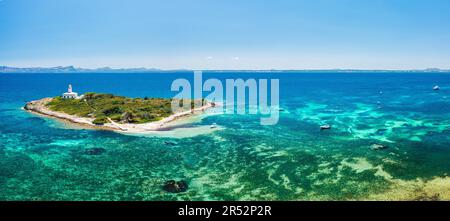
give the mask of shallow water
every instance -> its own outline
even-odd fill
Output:
[[[136,97],[171,97],[176,94],[170,91],[171,80],[181,77],[192,79],[192,74],[188,72],[171,73],[129,74],[0,74],[0,199],[5,200],[339,200],[362,199],[419,199],[437,197],[445,200],[450,190],[448,176],[450,169],[450,73],[219,73],[204,73],[203,78],[279,78],[281,108],[280,122],[274,126],[260,126],[258,115],[212,115],[192,121],[188,128],[179,128],[167,136],[129,136],[107,131],[85,130],[65,125],[61,122],[27,113],[20,109],[27,101],[59,95],[70,82],[78,93],[93,91]],[[178,194],[162,192],[161,185],[168,179],[185,180],[190,184],[187,192]],[[85,155],[85,149],[100,147],[107,150],[101,155]],[[386,150],[372,151],[369,146],[376,143],[389,145]],[[332,130],[320,131],[319,125],[332,124]],[[207,130],[213,122],[221,128],[212,132]],[[433,85],[441,85],[441,91],[432,91]],[[189,133],[190,126],[196,129]],[[173,141],[169,146],[166,141]]]

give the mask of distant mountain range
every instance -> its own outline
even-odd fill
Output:
[[[150,68],[129,68],[115,69],[108,67],[93,69],[79,68],[72,66],[45,67],[35,67],[23,68],[4,66],[0,66],[0,73],[140,73],[163,72],[188,71],[193,71],[188,69],[169,70],[165,70]],[[436,68],[427,68],[429,69],[417,70],[368,70],[346,69],[337,69],[315,70],[205,70],[203,71],[220,72],[237,72],[235,71],[244,72],[309,72],[342,72],[346,73],[353,72],[429,72],[433,73],[440,72],[450,72],[450,70],[444,70]]]
[[[46,68],[47,67],[35,67],[23,68],[3,66],[0,66],[0,73],[132,73],[149,72],[162,71],[158,69],[137,68],[117,69],[113,69],[108,67],[93,69],[79,68],[72,66],[62,66]]]

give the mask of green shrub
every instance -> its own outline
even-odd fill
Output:
[[[92,121],[92,123],[98,125],[102,125],[106,123],[109,123],[109,121],[106,116],[100,116],[96,118],[94,118],[96,119]]]

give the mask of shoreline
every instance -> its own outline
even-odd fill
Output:
[[[149,133],[163,130],[171,126],[166,125],[180,119],[188,117],[194,115],[202,114],[208,109],[213,107],[211,103],[208,103],[204,106],[187,111],[173,114],[169,116],[158,121],[145,123],[141,124],[133,124],[131,123],[123,124],[115,122],[108,118],[110,122],[102,125],[98,125],[93,123],[94,118],[80,117],[68,114],[61,112],[54,111],[47,108],[46,104],[54,98],[43,98],[38,100],[28,102],[23,108],[24,110],[34,114],[41,115],[57,119],[77,125],[87,129],[92,129],[105,130],[117,132],[124,133],[136,134]]]

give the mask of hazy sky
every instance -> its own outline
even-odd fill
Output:
[[[114,67],[150,67],[166,69],[188,68],[193,69],[318,69],[341,68],[374,69],[415,69],[433,67],[450,69],[450,0],[274,0],[270,1],[254,0],[0,0],[0,65],[19,66],[60,66],[72,65],[91,68],[107,66]]]

